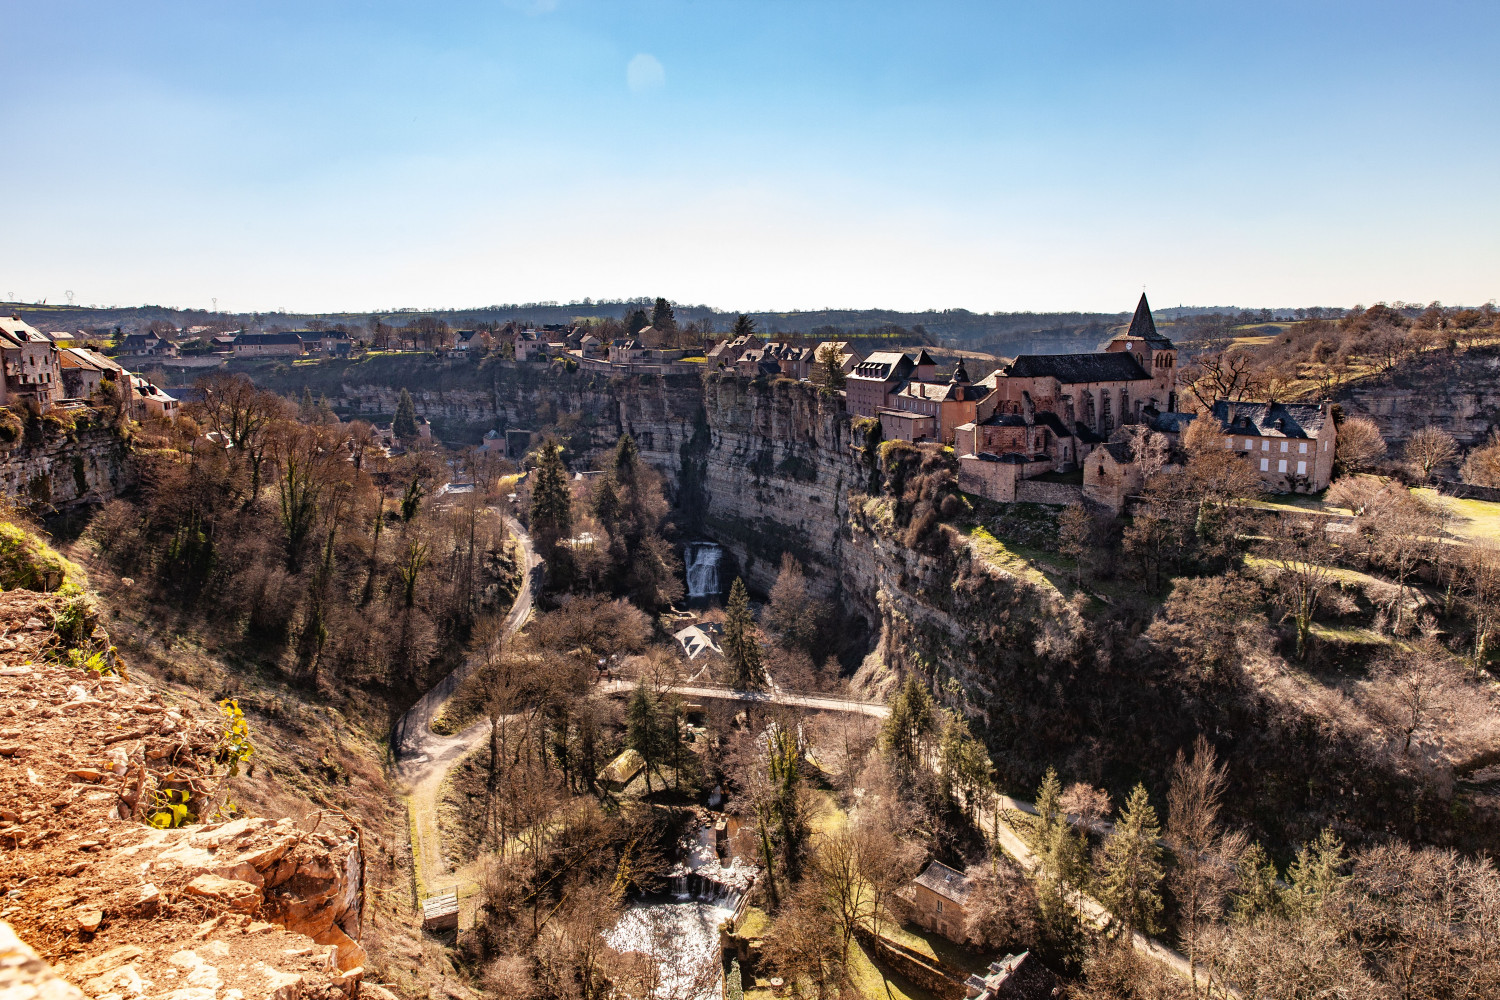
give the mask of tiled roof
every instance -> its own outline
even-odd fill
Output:
[[[1196,418],[1196,414],[1177,412],[1156,413],[1150,420],[1150,426],[1152,430],[1163,433],[1180,433],[1186,430],[1187,425]]]
[[[1004,370],[1008,377],[1052,377],[1064,384],[1150,380],[1151,376],[1142,368],[1133,354],[1121,352],[1044,355],[1020,355]]]
[[[1143,291],[1126,333],[1127,336],[1135,336],[1159,346],[1171,347],[1171,342],[1157,331],[1147,298]]]
[[[901,352],[874,352],[862,362],[854,367],[850,374],[851,378],[881,381],[905,377],[913,370],[914,364],[910,356]]]
[[[1251,436],[1297,438],[1311,437],[1320,432],[1329,416],[1319,404],[1294,404],[1255,402],[1234,402],[1220,400],[1215,402],[1212,412],[1224,431]]]
[[[970,882],[963,874],[940,862],[932,861],[915,879],[916,884],[921,885],[940,895],[959,903],[963,903],[970,891]]]

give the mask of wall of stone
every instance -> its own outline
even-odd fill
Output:
[[[136,473],[128,445],[112,428],[92,428],[65,435],[50,436],[40,444],[21,444],[0,453],[0,489],[8,496],[57,508],[112,499],[136,483]]]
[[[1016,486],[1015,500],[1022,502],[1067,505],[1081,502],[1083,495],[1082,485],[1029,479],[1019,481]]]
[[[1375,420],[1393,451],[1413,432],[1430,424],[1447,430],[1466,446],[1482,443],[1493,429],[1500,425],[1500,348],[1486,347],[1464,351],[1432,351],[1408,362],[1389,375],[1362,380],[1341,390],[1336,397],[1347,415],[1366,415]]]

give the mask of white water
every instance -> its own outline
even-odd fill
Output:
[[[697,901],[638,903],[629,906],[614,927],[604,935],[607,944],[619,952],[636,952],[649,956],[658,963],[660,979],[654,995],[667,1000],[717,1000],[721,995],[719,925],[733,915],[733,908]]]
[[[686,579],[689,598],[701,598],[718,597],[722,592],[718,569],[723,550],[718,544],[707,542],[692,542],[685,546]]]

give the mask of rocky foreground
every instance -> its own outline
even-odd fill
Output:
[[[321,811],[300,822],[235,816],[223,797],[226,719],[177,707],[112,663],[102,673],[51,662],[53,597],[17,590],[0,595],[0,955],[0,998],[13,999],[87,996],[112,999],[231,1000],[392,997],[379,985],[364,983],[365,952],[359,943],[364,905],[363,854],[359,829],[342,813]],[[151,823],[174,805],[209,821],[162,829]]]

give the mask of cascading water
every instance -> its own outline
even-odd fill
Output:
[[[705,599],[719,597],[722,592],[718,570],[723,551],[719,544],[708,542],[691,542],[685,546],[685,560],[688,597],[692,599]]]

